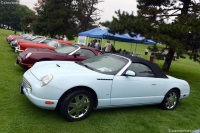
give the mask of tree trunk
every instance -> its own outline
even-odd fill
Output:
[[[175,53],[174,49],[170,48],[166,58],[163,66],[162,69],[164,72],[168,72],[170,68],[171,64],[172,61]]]
[[[183,6],[181,10],[181,14],[187,15],[188,13],[190,3],[191,5],[191,0],[182,0],[183,4]]]

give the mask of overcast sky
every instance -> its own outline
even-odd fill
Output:
[[[137,8],[136,6],[137,4],[136,0],[104,0],[104,2],[98,4],[97,7],[99,9],[103,11],[103,12],[100,13],[101,20],[99,21],[103,22],[107,20],[110,21],[112,20],[112,16],[116,16],[114,12],[120,9],[121,11],[125,11],[131,13],[133,10],[134,14],[136,14]],[[37,1],[38,0],[20,0],[20,3],[24,5],[26,5],[30,8],[32,9],[34,5]]]

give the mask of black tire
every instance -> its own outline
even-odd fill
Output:
[[[173,89],[169,91],[168,92],[165,96],[165,97],[160,105],[161,107],[162,108],[166,110],[173,110],[177,105],[179,101],[179,92],[177,90]]]
[[[63,117],[68,121],[72,122],[75,121],[79,121],[85,119],[91,112],[93,108],[93,99],[92,95],[89,91],[85,90],[79,90],[75,91],[70,94],[63,99],[60,105],[60,112]]]

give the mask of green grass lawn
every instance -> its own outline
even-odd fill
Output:
[[[0,133],[8,132],[15,133],[15,132],[26,133],[30,132],[39,133],[43,132],[48,133],[86,133],[127,133],[131,132],[135,133],[139,132],[146,133],[166,133],[172,130],[193,130],[200,129],[200,90],[198,90],[200,86],[200,64],[194,62],[189,59],[181,59],[172,62],[171,68],[168,74],[188,81],[191,87],[191,93],[189,97],[180,101],[180,102],[176,109],[172,111],[163,110],[154,105],[150,106],[144,106],[114,109],[109,109],[93,111],[89,117],[82,121],[70,123],[64,120],[57,111],[43,110],[33,105],[25,96],[20,94],[19,87],[19,83],[22,79],[22,76],[25,71],[17,65],[15,65],[15,62],[17,55],[9,46],[5,39],[8,34],[12,34],[15,32],[0,29]],[[144,57],[144,49],[148,47],[148,45],[139,44],[136,51]],[[115,44],[116,48],[130,49],[130,44],[118,42]],[[158,65],[162,67],[163,61],[157,61]],[[133,44],[133,48],[135,48],[135,44]],[[149,59],[148,55],[147,59]]]

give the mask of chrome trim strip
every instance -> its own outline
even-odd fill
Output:
[[[41,41],[38,42],[40,43],[46,40],[47,38],[44,37]]]
[[[80,46],[76,46],[79,48],[77,49],[69,54],[70,55],[72,55],[82,48],[78,47]]]
[[[124,58],[128,60],[129,62],[115,75],[117,76],[121,76],[124,71],[131,65],[132,61],[130,59],[123,56],[118,55],[114,54],[112,55],[118,56],[122,58]]]

